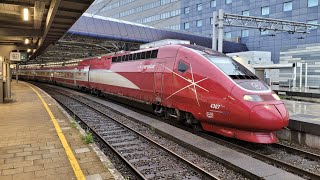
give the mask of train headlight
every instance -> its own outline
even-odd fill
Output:
[[[262,102],[263,101],[261,97],[258,95],[244,95],[243,98],[244,100],[252,102]]]
[[[273,98],[277,100],[281,100],[279,96],[276,94],[272,94]]]

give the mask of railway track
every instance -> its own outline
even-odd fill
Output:
[[[281,144],[265,145],[258,145],[247,143],[243,144],[243,142],[236,141],[228,139],[217,137],[206,133],[196,132],[185,127],[180,125],[169,123],[178,127],[197,134],[205,138],[237,150],[238,151],[242,152],[260,160],[267,162],[278,167],[280,167],[308,179],[320,179],[320,157],[319,155]],[[287,156],[298,156],[298,159],[300,159],[297,164],[291,162],[287,162],[285,158],[279,158],[276,154],[281,154],[286,151]],[[110,109],[110,108],[96,102],[94,102],[95,108],[102,112],[104,108]],[[84,103],[92,103],[92,100],[86,98],[82,96],[77,96],[77,99]],[[305,165],[308,164],[314,165],[314,167],[309,167]],[[67,91],[64,92],[67,93]]]
[[[307,179],[311,179],[316,180],[320,179],[320,155],[309,152],[288,146],[280,144],[264,145],[250,144],[232,140],[230,142],[222,138],[207,134],[201,133],[201,136],[205,138],[216,142],[220,144],[234,149],[241,152],[249,155],[255,158],[284,169],[291,172],[299,175]]]
[[[99,140],[100,144],[102,143],[114,152],[123,163],[127,164],[128,168],[131,171],[128,176],[131,179],[220,179],[217,177],[209,173],[203,169],[172,151],[163,146],[142,134],[123,124],[112,118],[102,111],[95,107],[95,104],[91,102],[85,101],[85,99],[56,89],[50,89],[43,86],[41,87],[66,108],[75,115],[76,119],[80,120],[82,125],[91,132]]]

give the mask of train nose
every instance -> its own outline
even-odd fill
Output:
[[[250,116],[250,120],[253,124],[251,125],[255,125],[261,129],[261,127],[265,130],[278,130],[283,128],[287,126],[288,124],[288,112],[286,108],[283,103],[279,104],[273,104],[259,105],[255,106],[251,109]],[[263,126],[260,125],[264,124],[263,125]]]

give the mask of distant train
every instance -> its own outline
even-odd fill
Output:
[[[131,52],[125,52],[77,61],[71,61],[63,63],[53,63],[45,65],[25,65],[19,70],[20,78],[34,80],[69,86],[76,88],[130,99],[148,104],[152,107],[155,114],[186,123],[196,129],[201,129],[222,135],[256,143],[277,143],[276,131],[288,126],[288,112],[284,104],[274,92],[263,82],[243,66],[229,57],[223,54],[204,47],[186,44],[180,45],[168,45]]]

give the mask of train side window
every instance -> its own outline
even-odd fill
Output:
[[[137,53],[133,54],[133,60],[136,60],[137,58]]]
[[[130,54],[129,57],[129,61],[133,60],[133,54]]]
[[[182,72],[182,73],[186,72],[189,68],[189,66],[185,63],[180,61],[178,64],[178,71]]]
[[[129,55],[125,55],[125,61],[128,61],[129,59]]]
[[[112,57],[112,62],[116,62],[117,61],[117,57]]]
[[[141,53],[138,53],[137,56],[137,60],[140,60],[141,58]]]
[[[146,59],[146,52],[142,52],[141,57],[141,59]]]
[[[117,58],[117,62],[121,62],[121,56],[118,56]]]
[[[146,59],[150,59],[151,57],[151,52],[153,51],[147,51],[146,54]]]
[[[157,58],[158,50],[153,50],[151,54],[151,58]]]
[[[123,55],[121,59],[121,61],[125,61],[125,55]]]

